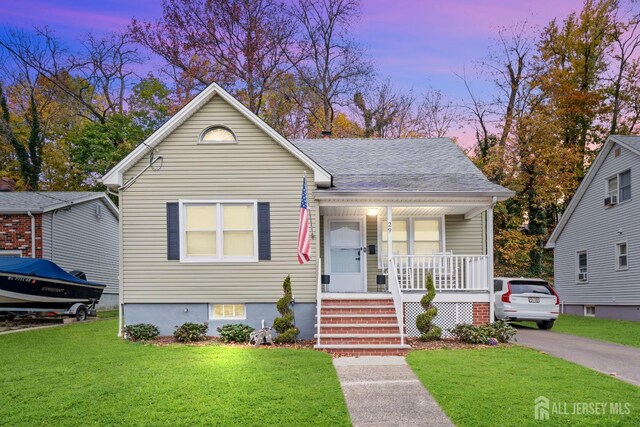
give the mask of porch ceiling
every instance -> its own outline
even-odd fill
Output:
[[[430,207],[426,206],[422,207],[392,207],[392,215],[395,217],[413,217],[424,216],[422,217],[449,215],[464,215],[477,212],[479,206],[466,206],[436,206]],[[379,207],[373,205],[369,207],[357,206],[320,206],[320,214],[328,216],[363,216],[367,215],[369,209],[378,208],[377,216],[386,217],[386,207]]]

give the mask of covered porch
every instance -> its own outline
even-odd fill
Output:
[[[432,200],[427,202],[340,201],[321,200],[318,207],[317,250],[321,258],[319,285],[323,293],[390,293],[396,290],[404,294],[425,293],[427,276],[432,276],[437,293],[450,293],[489,292],[493,274],[491,270],[493,251],[492,209],[494,200],[485,198],[481,200]]]

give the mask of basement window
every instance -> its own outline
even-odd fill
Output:
[[[595,317],[595,306],[584,306],[584,316],[589,317]]]
[[[245,306],[244,304],[228,304],[210,304],[210,319],[246,319]]]

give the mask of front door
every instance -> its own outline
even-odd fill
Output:
[[[327,287],[328,292],[365,292],[364,268],[365,258],[363,237],[364,225],[362,219],[328,219],[325,236],[327,261],[325,269],[330,276],[330,283]]]

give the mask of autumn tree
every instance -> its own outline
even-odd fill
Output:
[[[295,49],[289,53],[288,57],[300,80],[308,89],[312,96],[302,99],[293,96],[321,125],[323,131],[331,133],[336,113],[336,107],[350,103],[353,94],[362,89],[367,79],[371,76],[373,71],[372,64],[364,58],[363,50],[352,37],[349,30],[360,11],[360,4],[358,0],[297,0],[290,9],[290,13],[297,25],[296,42]],[[315,109],[316,102],[321,105],[320,111]]]
[[[287,68],[287,56],[285,51],[289,49],[294,28],[282,2],[275,0],[168,0],[163,3],[163,17],[156,22],[133,20],[130,28],[132,36],[141,44],[164,59],[169,65],[182,71],[180,78],[189,77],[205,86],[215,81],[224,86],[237,96],[253,113],[260,114],[265,94],[272,89],[277,79]]]

